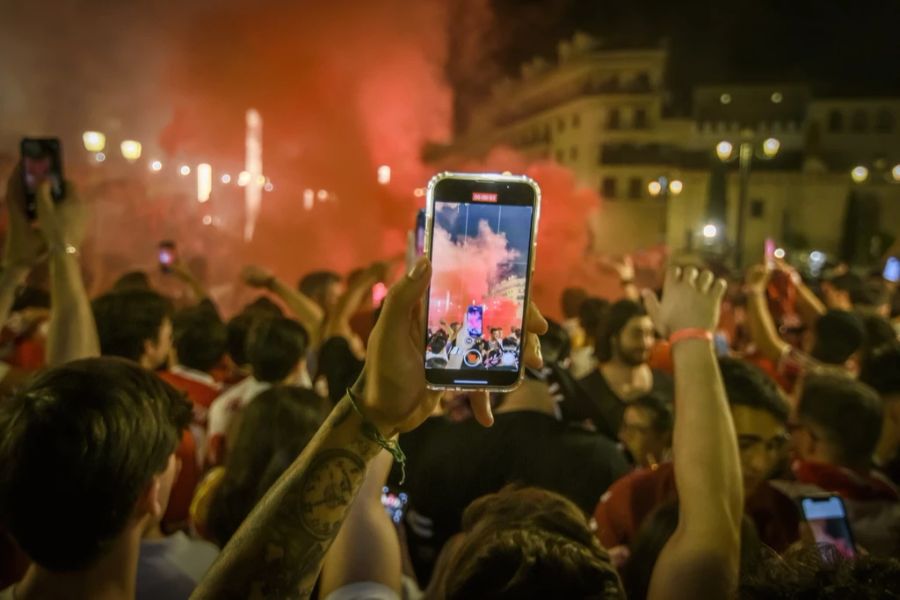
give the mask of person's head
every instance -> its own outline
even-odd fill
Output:
[[[302,451],[312,438],[328,414],[328,403],[311,390],[292,386],[275,386],[259,394],[241,413],[241,424],[235,437],[234,448],[229,450],[224,467],[225,472],[221,485],[215,493],[209,509],[208,526],[220,546],[226,544],[240,524],[270,487]]]
[[[297,374],[305,359],[309,341],[307,332],[298,322],[284,317],[272,318],[259,318],[251,327],[247,339],[246,354],[254,376],[259,381],[271,383],[283,383]]]
[[[215,310],[204,305],[183,309],[176,313],[173,319],[174,345],[178,364],[199,371],[208,372],[219,364],[226,352],[227,346],[227,332],[226,327]]]
[[[662,460],[671,448],[674,419],[670,403],[658,395],[651,393],[637,398],[626,405],[618,437],[636,464],[640,466],[651,466]]]
[[[900,345],[894,344],[889,347],[885,347],[873,354],[866,363],[860,376],[860,380],[874,389],[879,395],[883,404],[883,417],[882,430],[878,447],[879,452],[885,458],[896,455],[900,447]]]
[[[784,557],[773,554],[756,569],[742,572],[736,596],[739,600],[794,600],[802,598],[815,598],[819,600],[876,599],[890,597],[890,590],[900,589],[900,563],[896,559],[869,555],[863,555],[847,560],[836,551],[814,546],[807,546],[800,549],[788,552]],[[828,553],[824,558],[822,552]]]
[[[172,322],[173,306],[169,300],[153,291],[141,290],[132,290],[106,294],[94,300],[92,307],[96,323],[102,354],[106,356],[116,356],[136,361],[145,368],[155,370],[167,362],[172,346]]]
[[[153,374],[130,361],[114,358],[98,358],[71,362],[40,374],[31,384],[10,400],[0,404],[0,522],[6,523],[14,539],[33,562],[50,571],[67,572],[86,570],[110,553],[123,536],[132,534],[136,544],[149,521],[162,519],[178,467],[174,451],[191,417],[191,407],[182,395]]]
[[[862,321],[856,314],[843,310],[828,310],[825,314],[818,318],[814,325],[809,352],[812,357],[826,364],[842,366],[850,366],[850,362],[862,347],[865,340],[865,331]]]
[[[866,469],[870,463],[882,429],[882,405],[877,393],[866,384],[838,375],[812,375],[805,378],[796,411],[797,427],[793,434],[794,448],[801,459],[856,469]]]
[[[863,292],[864,282],[859,276],[852,273],[846,272],[832,277],[822,282],[821,288],[824,296],[826,305],[831,309],[850,310],[855,302],[860,300]]]
[[[278,304],[266,296],[260,296],[245,306],[241,312],[243,314],[250,314],[259,317],[280,317],[284,316],[284,312]]]
[[[871,356],[884,350],[885,349],[898,344],[898,338],[897,333],[889,320],[875,313],[869,312],[859,315],[865,331],[865,340],[860,352],[860,370],[866,370],[866,363]]]
[[[597,340],[596,353],[601,363],[616,361],[631,366],[638,366],[647,362],[655,340],[653,323],[643,307],[639,303],[629,300],[620,300],[609,308],[600,336]]]
[[[877,279],[871,279],[864,282],[858,301],[854,301],[854,306],[858,309],[876,314],[884,318],[890,318],[891,302],[891,292],[883,279],[879,276]]]
[[[462,535],[451,547],[452,554],[433,578],[440,597],[450,600],[467,599],[622,598],[621,584],[606,552],[599,544],[580,509],[565,497],[542,489],[508,487],[474,501],[464,512],[462,520]]]
[[[140,291],[150,291],[152,288],[149,277],[145,271],[132,271],[124,274],[115,281],[112,288],[112,292],[119,292],[139,290]]]
[[[244,312],[233,317],[226,325],[227,337],[227,352],[234,364],[245,369],[249,364],[246,351],[247,340],[251,327],[258,318],[256,315]]]
[[[343,286],[341,278],[338,274],[331,271],[315,271],[304,276],[300,281],[298,287],[300,292],[311,298],[314,301],[325,311],[330,311],[335,305],[343,290]]]
[[[773,381],[760,369],[742,360],[724,357],[719,359],[719,367],[738,440],[745,494],[750,495],[771,475],[776,467],[784,458],[788,443],[787,426],[789,408]]]
[[[491,328],[490,332],[491,336],[494,341],[501,341],[503,338],[503,330],[500,328]]]
[[[659,506],[644,520],[629,548],[629,557],[621,571],[622,579],[628,600],[644,600],[647,596],[652,573],[660,553],[677,528],[679,517],[679,502],[675,499]],[[754,524],[748,517],[744,516],[741,523],[741,573],[756,570],[763,556],[764,548]]]
[[[579,317],[581,305],[584,301],[588,299],[588,295],[585,289],[578,287],[574,287],[564,289],[561,298],[561,308],[565,319],[574,319]]]
[[[579,324],[584,332],[586,337],[586,341],[589,345],[594,344],[601,334],[605,318],[610,308],[610,304],[607,300],[599,298],[587,298],[581,303],[578,314]]]

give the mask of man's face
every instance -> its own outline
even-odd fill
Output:
[[[653,324],[649,316],[637,316],[628,321],[615,340],[614,354],[617,359],[631,366],[638,366],[647,362],[655,340]]]
[[[334,281],[325,286],[321,294],[320,302],[323,309],[329,312],[333,310],[344,291],[345,287],[343,282],[339,281]]]
[[[170,319],[166,317],[161,325],[156,342],[146,344],[145,355],[148,368],[152,370],[156,369],[164,365],[169,358],[173,345],[173,327]]]
[[[492,338],[496,341],[501,341],[502,339],[502,330],[497,329],[493,329],[495,330],[492,330]]]
[[[740,405],[732,405],[731,411],[738,439],[745,495],[750,495],[770,476],[777,465],[785,456],[788,440],[786,426],[767,411]]]
[[[662,460],[669,446],[669,436],[654,429],[652,422],[653,416],[651,411],[641,407],[629,406],[625,410],[621,427],[619,433],[619,439],[628,450],[638,466],[650,466]]]

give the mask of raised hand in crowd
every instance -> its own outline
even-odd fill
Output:
[[[255,288],[268,290],[281,299],[309,334],[311,339],[317,344],[320,339],[324,316],[324,311],[314,300],[275,277],[272,273],[261,267],[252,265],[246,267],[242,270],[241,277],[245,284]]]
[[[640,299],[640,293],[635,283],[635,269],[632,257],[627,254],[619,258],[603,257],[599,262],[600,266],[607,270],[615,273],[618,277],[625,298],[637,301]]]
[[[423,298],[430,282],[431,266],[427,259],[421,258],[407,275],[392,287],[386,299],[381,317],[370,339],[365,373],[351,393],[339,402],[317,435],[247,519],[223,551],[219,559],[195,593],[194,598],[308,597],[312,589],[327,551],[340,529],[349,508],[365,477],[367,465],[383,448],[377,441],[417,426],[430,415],[441,395],[426,389],[422,349],[424,339]],[[527,320],[526,364],[538,368],[542,363],[537,334],[546,330],[546,321],[533,306]],[[493,421],[487,394],[475,398],[473,409],[481,423],[488,425]]]
[[[736,590],[740,555],[740,527],[743,509],[743,493],[736,437],[712,342],[726,283],[708,271],[699,272],[695,267],[671,267],[667,273],[661,302],[652,292],[644,292],[646,306],[658,329],[671,342],[675,371],[676,401],[673,449],[676,486],[681,503],[677,528],[661,552],[651,576],[649,597],[654,599],[667,598],[727,598]]]
[[[351,276],[346,289],[336,303],[333,311],[326,315],[322,331],[322,342],[334,337],[340,337],[346,340],[351,350],[358,359],[364,358],[365,352],[365,347],[362,341],[354,332],[351,326],[351,319],[377,283],[386,281],[389,275],[391,264],[385,261],[379,261]]]

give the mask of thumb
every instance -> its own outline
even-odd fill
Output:
[[[391,287],[384,304],[383,312],[396,318],[402,315],[409,315],[424,295],[430,283],[431,273],[431,262],[425,257],[420,257],[406,275]]]

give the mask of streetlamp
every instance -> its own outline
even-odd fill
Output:
[[[657,197],[662,196],[663,200],[670,195],[677,196],[683,191],[684,185],[682,181],[678,179],[669,180],[667,176],[661,176],[656,179],[650,181],[647,186],[648,192],[652,197]]]
[[[106,138],[103,133],[95,131],[85,131],[82,136],[84,146],[87,151],[95,153],[103,152],[106,144]]]
[[[130,162],[133,162],[140,158],[142,151],[142,146],[140,142],[133,140],[123,140],[120,145],[120,149],[123,157]]]
[[[760,142],[754,135],[753,130],[743,130],[741,134],[741,139],[738,149],[738,155],[740,178],[738,211],[737,234],[735,253],[735,263],[738,268],[743,267],[743,260],[745,225],[752,159],[769,160],[775,157],[780,150],[781,142],[776,138],[770,137]],[[727,140],[723,140],[718,143],[715,150],[717,157],[723,162],[730,162],[734,160],[733,153],[734,148],[732,143]]]

